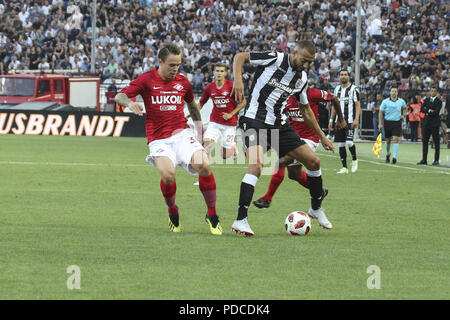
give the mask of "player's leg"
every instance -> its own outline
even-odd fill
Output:
[[[181,232],[181,225],[179,219],[178,207],[176,205],[175,201],[176,191],[175,168],[174,162],[171,158],[164,156],[158,156],[153,159],[155,166],[159,173],[161,177],[160,184],[161,191],[168,207],[169,219],[169,230],[173,232]]]
[[[342,164],[342,168],[336,173],[338,174],[346,174],[348,173],[347,162],[347,154],[345,146],[346,136],[347,138],[347,132],[346,134],[347,129],[340,129],[342,130],[337,130],[335,134],[335,139],[334,141],[338,143],[340,159]]]
[[[199,174],[199,188],[204,198],[207,208],[207,213],[205,219],[208,224],[209,224],[211,233],[215,235],[222,235],[222,228],[220,224],[219,219],[216,212],[216,185],[214,176],[211,170],[207,154],[205,150],[198,150],[193,153],[192,158],[190,164],[191,168]]]
[[[222,149],[222,158],[225,159],[229,158],[234,155],[235,151],[235,144],[236,128],[237,127],[233,126],[222,125],[221,131]]]
[[[307,175],[307,182],[309,187],[311,199],[311,207],[308,212],[311,217],[318,219],[320,225],[328,229],[332,229],[332,224],[328,220],[321,205],[324,195],[323,184],[319,158],[314,153],[306,144],[304,144],[289,152],[288,155],[298,160],[305,166]]]
[[[270,182],[266,194],[262,197],[258,199],[253,201],[253,203],[256,207],[261,208],[268,208],[277,189],[284,179],[285,175],[285,167],[276,167],[273,174],[272,174]]]
[[[255,186],[261,174],[263,166],[263,162],[264,150],[263,146],[255,144],[247,147],[246,152],[248,163],[248,173],[243,177],[240,188],[238,211],[237,217],[232,226],[233,231],[244,234],[251,237],[254,233],[250,227],[247,220],[248,211],[253,195]]]

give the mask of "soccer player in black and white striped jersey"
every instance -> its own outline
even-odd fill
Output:
[[[320,160],[288,123],[287,116],[283,112],[289,97],[293,94],[298,99],[301,110],[306,122],[318,135],[324,148],[333,151],[334,147],[320,128],[314,115],[308,103],[307,94],[307,77],[305,71],[314,60],[316,51],[314,43],[310,41],[301,41],[296,44],[292,54],[276,52],[243,52],[236,55],[233,62],[234,82],[232,93],[238,101],[242,101],[244,97],[244,86],[242,76],[242,70],[245,63],[251,63],[257,67],[250,92],[249,102],[238,124],[243,131],[245,152],[249,163],[248,170],[241,183],[240,191],[238,215],[232,226],[232,230],[249,236],[254,234],[248,223],[247,212],[251,202],[256,183],[262,171],[264,152],[270,148],[275,149],[280,159],[280,165],[283,165],[283,159],[292,158],[299,160],[306,167],[307,181],[310,187],[311,207],[308,213],[312,217],[318,219],[320,225],[328,229],[332,228],[321,206],[323,194]],[[274,137],[278,134],[279,140],[274,142]]]
[[[361,108],[360,103],[360,95],[359,90],[355,85],[350,83],[350,74],[346,69],[340,71],[339,75],[341,84],[336,87],[333,94],[338,97],[340,101],[343,114],[345,120],[348,124],[346,128],[340,130],[336,130],[334,141],[338,143],[340,157],[343,167],[336,173],[341,174],[348,174],[347,161],[347,155],[345,147],[347,145],[352,156],[352,166],[351,170],[354,174],[358,168],[358,162],[356,152],[356,147],[353,141],[354,134],[354,130],[358,125],[360,117]],[[336,115],[335,110],[333,107],[331,114],[329,126],[329,130],[333,130],[332,126]]]

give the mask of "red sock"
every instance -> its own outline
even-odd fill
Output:
[[[282,183],[283,180],[285,175],[285,167],[280,167],[277,172],[272,175],[269,187],[267,192],[264,196],[265,200],[271,201],[273,196],[281,183]]]
[[[216,201],[216,185],[214,176],[212,173],[208,176],[199,176],[199,186],[200,190],[202,193],[205,200],[205,202],[208,208],[208,216],[211,216],[216,214],[216,207],[215,209]]]
[[[303,169],[301,172],[301,175],[298,181],[302,186],[308,189],[309,189],[309,186],[307,182],[307,175],[305,171]]]
[[[178,209],[175,203],[176,185],[176,181],[174,180],[172,184],[165,184],[161,178],[160,184],[161,190],[164,197],[166,203],[169,209],[169,214],[173,215],[178,214]]]

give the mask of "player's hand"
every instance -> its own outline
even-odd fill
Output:
[[[242,78],[236,78],[233,84],[233,87],[231,91],[230,95],[232,98],[233,96],[236,101],[243,101],[244,97],[244,86]]]
[[[347,122],[344,120],[340,121],[339,119],[338,122],[336,124],[336,129],[339,130],[345,129],[347,125]],[[331,125],[330,123],[329,125]]]
[[[334,152],[334,148],[335,149],[333,144],[328,138],[324,137],[321,139],[321,143],[323,147],[325,150],[329,150],[333,152]]]
[[[356,120],[352,123],[351,128],[351,129],[355,129],[358,125],[358,121]]]
[[[334,130],[333,127],[332,123],[329,123],[328,128],[331,132],[332,131]]]
[[[140,103],[132,101],[133,102],[128,103],[127,107],[134,113],[140,116],[143,116],[143,107]]]
[[[232,118],[232,117],[233,116],[228,113],[223,113],[223,118],[224,120],[228,120]]]
[[[378,126],[378,130],[381,131],[382,131],[383,126],[381,124]]]

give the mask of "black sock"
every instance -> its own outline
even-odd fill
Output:
[[[246,182],[241,182],[240,192],[239,203],[238,215],[237,220],[241,220],[247,217],[248,208],[252,199],[254,191],[254,186],[250,184],[244,183]]]
[[[356,153],[356,146],[354,145],[350,147],[349,146],[349,150],[352,156],[352,160],[357,160]]]
[[[311,198],[311,208],[314,210],[320,209],[322,201],[323,197],[323,186],[322,177],[320,176],[317,177],[307,176],[307,180],[309,187]]]
[[[169,214],[169,217],[174,226],[177,227],[179,226],[179,214]]]
[[[339,147],[339,151],[340,157],[343,167],[347,168],[347,164],[346,161],[347,155],[346,151],[345,146],[343,147]]]

